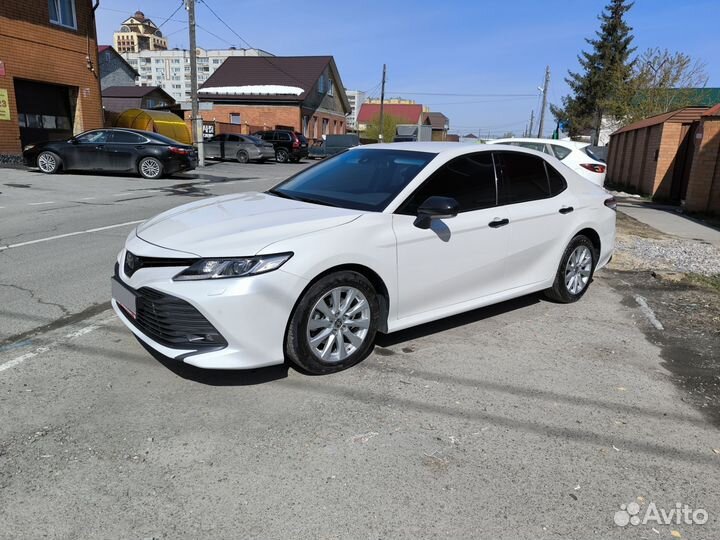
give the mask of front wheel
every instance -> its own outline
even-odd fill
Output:
[[[247,152],[243,150],[239,150],[236,156],[239,163],[248,163],[249,161],[249,156]]]
[[[280,163],[285,163],[287,162],[289,158],[289,154],[287,150],[283,148],[280,148],[276,150],[276,161]]]
[[[376,291],[370,282],[361,274],[349,271],[342,271],[325,276],[312,285],[303,295],[296,307],[289,323],[285,347],[286,354],[291,361],[304,370],[312,374],[328,374],[344,370],[360,362],[371,352],[378,325],[380,309]]]
[[[578,235],[569,243],[560,262],[552,288],[545,291],[546,297],[561,303],[571,303],[577,301],[584,295],[592,280],[597,257],[594,245],[586,236]]]
[[[156,179],[161,177],[163,173],[163,166],[161,162],[155,158],[151,157],[146,157],[141,160],[138,165],[138,169],[140,174],[143,178],[150,179]]]
[[[38,155],[37,159],[37,163],[38,167],[43,173],[50,174],[55,174],[60,171],[61,165],[61,160],[59,156],[53,152],[47,151],[43,151]]]

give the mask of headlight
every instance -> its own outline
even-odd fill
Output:
[[[197,280],[231,278],[255,275],[272,271],[277,269],[293,256],[292,252],[276,254],[237,258],[222,258],[202,259],[178,274],[173,279],[177,281],[188,280]]]
[[[28,151],[35,147],[34,143],[29,145],[26,145],[23,149],[23,151]]]

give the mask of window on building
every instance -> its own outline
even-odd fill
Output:
[[[230,123],[233,124],[240,124],[241,122],[241,117],[239,113],[230,113]]]
[[[309,116],[303,115],[302,118],[302,132],[305,137],[309,136],[308,132]]]
[[[77,29],[76,20],[75,0],[49,0],[49,6],[50,22],[59,25],[74,29]]]
[[[329,123],[329,119],[325,118],[323,119],[322,120],[322,133],[324,134],[328,134]]]
[[[328,95],[333,96],[334,94],[334,85],[332,80],[330,79],[328,79]]]
[[[321,93],[321,94],[325,92],[325,76],[323,73],[318,80],[318,92]]]

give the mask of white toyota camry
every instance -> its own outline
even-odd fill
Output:
[[[371,352],[376,332],[389,333],[540,290],[557,302],[574,302],[584,295],[595,271],[610,261],[615,241],[615,201],[606,191],[572,172],[552,156],[519,147],[463,145],[455,143],[403,143],[356,147],[304,170],[266,192],[240,193],[203,200],[175,208],[141,224],[131,233],[119,255],[112,283],[112,304],[118,316],[138,338],[163,355],[203,368],[256,368],[290,361],[308,372],[320,374],[338,371],[358,363]]]

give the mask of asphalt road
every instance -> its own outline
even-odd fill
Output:
[[[244,372],[202,372],[150,355],[108,311],[108,280],[117,253],[134,222],[198,197],[265,188],[296,170],[299,165],[241,165],[224,163],[187,177],[153,182],[133,178],[66,175],[51,178],[28,171],[0,170],[0,538],[160,538],[629,538],[713,538],[720,536],[720,437],[716,426],[687,402],[662,365],[661,350],[644,336],[652,324],[638,306],[617,289],[611,274],[600,272],[583,301],[567,306],[552,304],[535,295],[378,339],[376,353],[351,370],[331,376],[309,377],[284,367]],[[708,511],[706,525],[671,524],[615,525],[614,515],[630,502],[672,511],[677,503]]]

